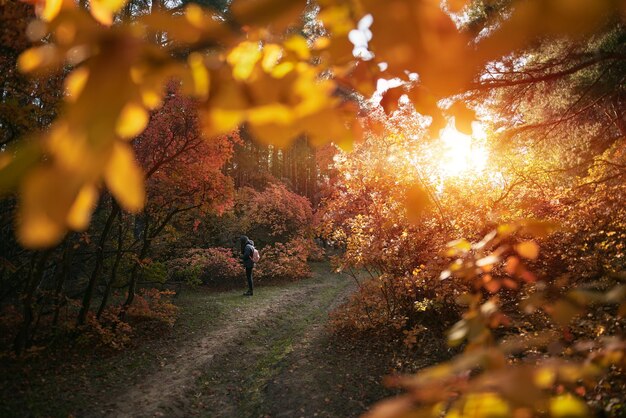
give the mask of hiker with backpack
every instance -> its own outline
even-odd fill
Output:
[[[245,236],[241,236],[240,240],[243,264],[246,272],[246,277],[248,285],[248,291],[244,293],[244,296],[253,296],[253,277],[252,273],[255,263],[260,259],[259,252],[254,247],[254,242],[244,235]]]

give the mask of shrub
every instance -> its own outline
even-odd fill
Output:
[[[164,263],[158,262],[153,261],[144,266],[141,274],[143,281],[147,282],[156,283],[165,283],[167,279],[167,269]]]
[[[128,316],[135,319],[152,320],[172,326],[175,320],[178,309],[171,301],[171,297],[176,293],[172,291],[162,291],[152,288],[150,289],[141,289],[134,302],[127,310]]]
[[[127,346],[131,339],[133,330],[129,324],[120,319],[120,307],[108,307],[102,314],[99,321],[91,312],[87,318],[86,324],[81,328],[81,333],[78,339],[78,343],[91,346],[102,346],[118,350]]]
[[[307,239],[305,244],[308,248],[308,258],[307,256],[308,261],[317,262],[323,261],[326,257],[326,253],[324,249],[315,241],[310,239]]]
[[[454,302],[454,293],[444,291],[443,287],[449,284],[433,278],[417,268],[412,273],[405,276],[396,276],[384,274],[360,282],[358,291],[354,293],[348,301],[331,313],[331,324],[336,332],[354,336],[364,333],[387,334],[391,339],[404,339],[407,346],[412,347],[425,334],[441,333],[459,317],[460,313]]]
[[[307,240],[301,239],[294,239],[285,244],[281,243],[277,243],[263,248],[261,252],[261,260],[257,265],[255,269],[255,279],[264,281],[271,280],[298,280],[310,277],[311,273],[307,261],[310,251],[310,246]]]
[[[201,284],[219,286],[232,286],[235,281],[241,278],[244,273],[240,260],[234,257],[230,248],[218,248],[198,249],[190,249],[185,256],[168,262],[168,268],[173,278],[178,280],[182,280],[190,284]]]
[[[133,333],[133,327],[130,323],[141,322],[151,322],[156,325],[162,325],[173,326],[178,309],[172,302],[171,297],[176,293],[172,291],[163,291],[153,288],[140,290],[133,303],[126,311],[127,322],[121,319],[121,306],[110,306],[104,310],[99,320],[92,313],[88,317],[86,323],[81,329],[81,334],[78,340],[81,344],[106,347],[114,349],[122,349],[130,343]]]

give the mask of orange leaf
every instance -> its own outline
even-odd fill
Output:
[[[500,281],[496,280],[491,280],[484,284],[483,286],[487,291],[491,293],[495,293],[499,291],[501,287],[501,285]]]
[[[512,275],[516,274],[517,271],[520,264],[520,262],[518,258],[513,256],[511,256],[507,258],[507,259],[505,267],[505,272],[506,270],[507,274]]]
[[[526,241],[516,245],[515,248],[516,252],[521,256],[528,259],[533,259],[533,260],[537,258],[539,254],[539,246],[533,241]]]

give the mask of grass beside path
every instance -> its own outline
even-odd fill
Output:
[[[353,281],[332,271],[327,263],[314,263],[312,278],[292,283],[256,287],[254,297],[242,297],[243,288],[237,291],[213,292],[205,288],[185,289],[175,301],[182,308],[174,328],[153,329],[136,337],[132,346],[120,351],[92,350],[80,345],[46,350],[24,361],[0,360],[0,417],[96,417],[100,416],[121,417],[265,417],[356,417],[373,403],[392,393],[381,385],[382,377],[400,367],[395,347],[375,339],[359,341],[345,340],[328,330],[328,313],[342,302],[354,289]],[[429,360],[419,358],[420,365]]]
[[[211,334],[219,338],[219,332],[226,326],[237,329],[241,319],[243,327],[244,318],[239,317],[240,312],[255,312],[258,306],[269,305],[267,312],[258,325],[252,325],[249,335],[254,335],[254,341],[267,341],[267,348],[248,356],[252,369],[248,375],[253,377],[253,395],[245,398],[246,410],[254,410],[258,402],[258,394],[277,364],[292,350],[293,343],[308,325],[316,321],[326,321],[325,305],[350,284],[345,278],[332,274],[325,263],[313,264],[314,278],[292,283],[269,286],[258,286],[252,298],[242,297],[243,288],[237,291],[213,292],[203,288],[185,289],[176,300],[182,311],[173,329],[163,328],[151,329],[149,333],[137,336],[130,347],[120,351],[94,350],[76,344],[70,347],[63,345],[45,350],[27,359],[22,360],[0,359],[0,416],[93,416],[109,414],[111,402],[138,385],[151,384],[145,380],[163,368],[180,360],[181,349]],[[202,386],[211,377],[210,371],[199,370],[194,377]],[[244,341],[230,341],[254,351],[254,343]],[[195,410],[197,402],[184,399],[180,403]],[[292,294],[296,295],[293,301],[287,299],[284,310],[280,304]],[[307,312],[296,320],[292,320],[296,315]],[[233,380],[225,375],[224,382]],[[195,362],[194,357],[184,361]],[[218,364],[218,357],[211,363]],[[181,408],[171,410],[181,412]]]

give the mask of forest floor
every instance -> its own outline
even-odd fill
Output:
[[[84,346],[55,350],[49,349],[22,361],[0,361],[0,416],[60,416],[153,417],[157,416],[246,417],[348,417],[360,415],[374,402],[393,393],[382,385],[382,378],[393,370],[402,367],[393,347],[370,341],[347,341],[332,333],[328,326],[328,313],[344,301],[356,287],[349,277],[332,273],[327,263],[315,263],[313,278],[294,283],[256,287],[254,297],[243,297],[240,291],[215,292],[202,289],[184,290],[176,300],[182,311],[173,329],[158,330],[135,341],[131,347],[118,351],[86,350]]]

